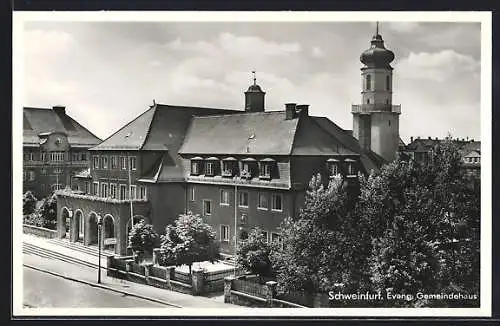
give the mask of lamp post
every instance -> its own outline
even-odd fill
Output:
[[[98,225],[98,281],[97,281],[100,285],[101,281],[101,248],[102,228],[103,221],[102,220],[102,215],[101,217],[99,214],[97,223]]]

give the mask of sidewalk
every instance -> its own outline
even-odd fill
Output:
[[[104,268],[101,272],[101,277],[102,285],[112,290],[120,292],[126,292],[131,295],[150,298],[156,300],[188,308],[244,308],[240,306],[229,304],[223,302],[223,297],[219,296],[210,298],[199,296],[194,296],[173,291],[171,291],[116,278],[108,277]],[[32,255],[24,255],[23,263],[42,269],[57,273],[61,275],[88,283],[97,286],[97,270],[74,264],[64,263],[53,259],[43,258]],[[43,238],[24,234],[23,241],[39,247],[58,252],[62,254],[97,264],[98,262],[97,257],[49,243]],[[104,257],[101,261],[103,267],[107,263]]]

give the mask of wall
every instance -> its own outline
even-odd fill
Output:
[[[165,228],[168,224],[173,224],[179,215],[185,212],[186,193],[184,183],[166,183],[162,184],[143,184],[147,186],[147,197],[151,205],[150,217],[155,230],[160,234],[164,234]]]
[[[370,149],[371,143],[371,132],[370,115],[362,114],[353,114],[353,137],[359,141],[360,146],[364,149]]]
[[[66,223],[65,218],[64,209],[69,209],[73,211],[73,216],[71,219],[71,225],[73,228],[77,224],[75,221],[77,210],[81,210],[84,220],[84,244],[89,244],[92,237],[92,229],[95,225],[96,221],[93,213],[101,215],[103,218],[108,214],[112,216],[114,221],[115,238],[117,239],[115,250],[117,254],[123,255],[126,253],[127,239],[127,227],[130,220],[130,206],[129,202],[122,202],[96,198],[91,196],[71,197],[62,195],[58,195],[57,201],[58,231],[58,237],[64,237],[66,231],[65,228]],[[150,208],[149,202],[134,202],[133,206],[135,215],[149,216]]]
[[[265,189],[253,188],[238,186],[237,192],[247,191],[249,195],[249,203],[248,208],[237,206],[236,213],[238,221],[238,228],[241,227],[249,233],[252,228],[257,226],[270,233],[275,232],[283,219],[291,214],[293,207],[293,197],[290,192],[282,190]],[[221,241],[221,252],[229,254],[234,254],[234,221],[235,219],[234,186],[227,186],[191,183],[188,187],[194,187],[195,191],[195,201],[191,201],[188,196],[188,209],[194,213],[203,216],[203,199],[211,200],[212,214],[203,217],[205,221],[213,227],[217,234],[217,240],[221,240],[221,234],[220,225],[229,225],[229,242]],[[281,194],[283,210],[280,212],[271,210],[271,194]],[[257,209],[258,197],[259,192],[268,195],[268,210]],[[220,205],[220,196],[222,189],[229,191],[229,205]],[[240,218],[243,213],[247,214],[247,220],[246,224],[242,224]]]
[[[371,149],[388,161],[391,161],[395,159],[396,151],[398,150],[399,132],[399,115],[394,113],[371,113]]]

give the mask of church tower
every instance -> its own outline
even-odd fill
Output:
[[[255,71],[252,71],[253,75],[253,83],[248,89],[245,93],[245,112],[264,112],[265,108],[264,98],[266,93],[262,91],[261,86],[257,85],[256,80]]]
[[[362,86],[362,104],[352,105],[353,123],[353,136],[357,139],[364,150],[370,150],[376,153],[388,161],[393,161],[396,157],[396,153],[398,149],[399,133],[399,125],[400,105],[392,105],[392,74],[393,68],[389,65],[394,59],[394,53],[385,48],[383,39],[379,33],[378,22],[376,32],[372,39],[370,48],[363,52],[360,57],[360,61],[365,65],[361,68]]]

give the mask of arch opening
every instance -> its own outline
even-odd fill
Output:
[[[104,250],[108,250],[113,251],[115,250],[116,243],[115,226],[114,217],[109,214],[108,214],[104,216],[102,228],[103,246]]]
[[[98,229],[97,218],[97,214],[92,212],[89,216],[88,222],[89,236],[88,244],[91,245],[97,245],[98,243]]]
[[[62,238],[70,239],[71,220],[69,216],[69,210],[65,207],[63,207],[61,211],[61,220],[64,226],[65,230],[62,236]]]
[[[75,241],[82,242],[83,242],[84,238],[84,221],[83,214],[81,210],[79,210],[75,212],[74,216],[75,222],[74,220],[75,232]]]

